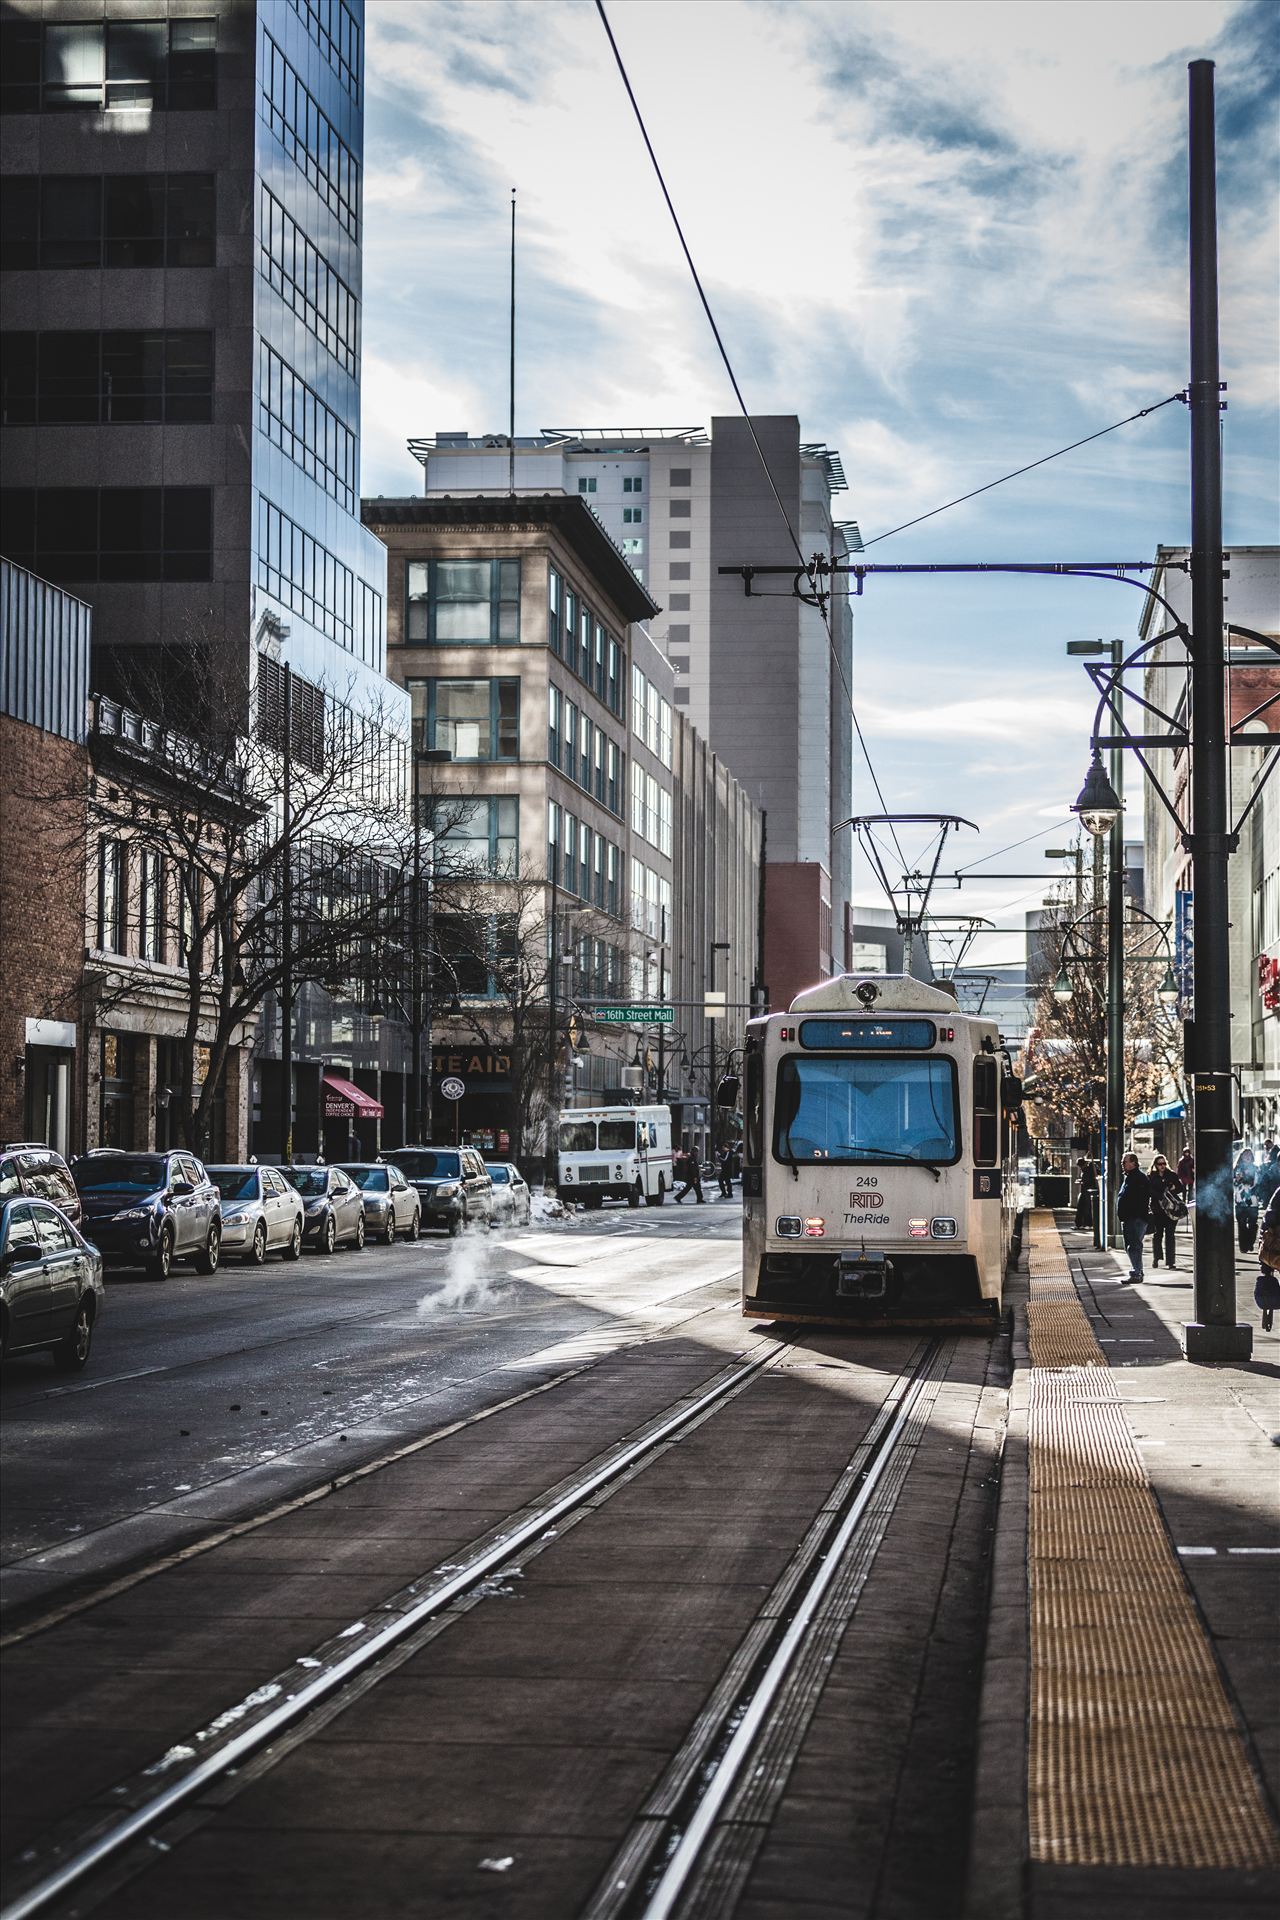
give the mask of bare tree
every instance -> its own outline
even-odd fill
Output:
[[[193,1092],[178,1102],[174,1126],[181,1143],[206,1153],[229,1054],[253,1035],[268,998],[279,998],[287,973],[296,985],[317,980],[338,993],[370,977],[373,953],[404,930],[410,835],[404,778],[406,749],[387,702],[362,707],[302,682],[293,685],[287,713],[280,699],[284,671],[262,656],[253,714],[243,686],[210,670],[217,659],[201,635],[135,659],[120,678],[121,702],[100,702],[91,744],[94,770],[87,793],[72,794],[65,812],[76,842],[66,853],[89,859],[88,941],[98,1018],[138,994],[142,979],[161,989],[177,1017],[182,1086]]]

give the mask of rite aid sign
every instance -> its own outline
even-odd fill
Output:
[[[461,1078],[454,1076],[448,1076],[441,1081],[439,1090],[442,1096],[451,1101],[459,1101],[464,1095],[466,1090],[465,1083]]]

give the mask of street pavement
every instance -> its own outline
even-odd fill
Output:
[[[0,1448],[6,1491],[0,1523],[0,1611],[3,1615],[199,1537],[240,1514],[253,1512],[577,1365],[615,1344],[712,1310],[736,1311],[741,1205],[709,1196],[706,1204],[635,1211],[622,1207],[448,1239],[445,1235],[253,1268],[227,1263],[211,1278],[181,1269],[164,1285],[131,1273],[113,1275],[87,1372],[69,1383],[40,1354],[6,1362],[0,1406]]]

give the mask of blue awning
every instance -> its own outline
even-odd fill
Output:
[[[1138,1116],[1133,1124],[1137,1126],[1147,1126],[1166,1121],[1184,1118],[1186,1111],[1185,1104],[1181,1102],[1174,1102],[1153,1109]]]

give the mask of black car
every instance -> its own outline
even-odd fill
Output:
[[[477,1222],[491,1224],[493,1217],[493,1181],[476,1151],[466,1147],[404,1147],[386,1153],[385,1159],[399,1168],[421,1198],[423,1225],[444,1227],[452,1236],[460,1233],[464,1226]]]
[[[101,1251],[108,1265],[141,1265],[154,1279],[168,1279],[174,1262],[189,1260],[199,1273],[212,1274],[218,1269],[222,1232],[220,1194],[201,1163],[189,1152],[132,1153],[105,1149],[76,1160],[71,1169],[83,1206],[82,1232]]]
[[[332,1254],[340,1242],[348,1239],[358,1251],[364,1247],[366,1235],[365,1209],[361,1191],[339,1166],[283,1166],[280,1171],[302,1197],[304,1208],[304,1242],[325,1254]]]
[[[0,1146],[0,1201],[20,1194],[49,1201],[60,1209],[78,1227],[81,1220],[81,1203],[70,1171],[61,1154],[42,1143],[20,1142]]]
[[[103,1304],[102,1256],[57,1208],[42,1200],[22,1197],[0,1201],[0,1357],[49,1348],[60,1371],[81,1372],[88,1361],[93,1332]]]

